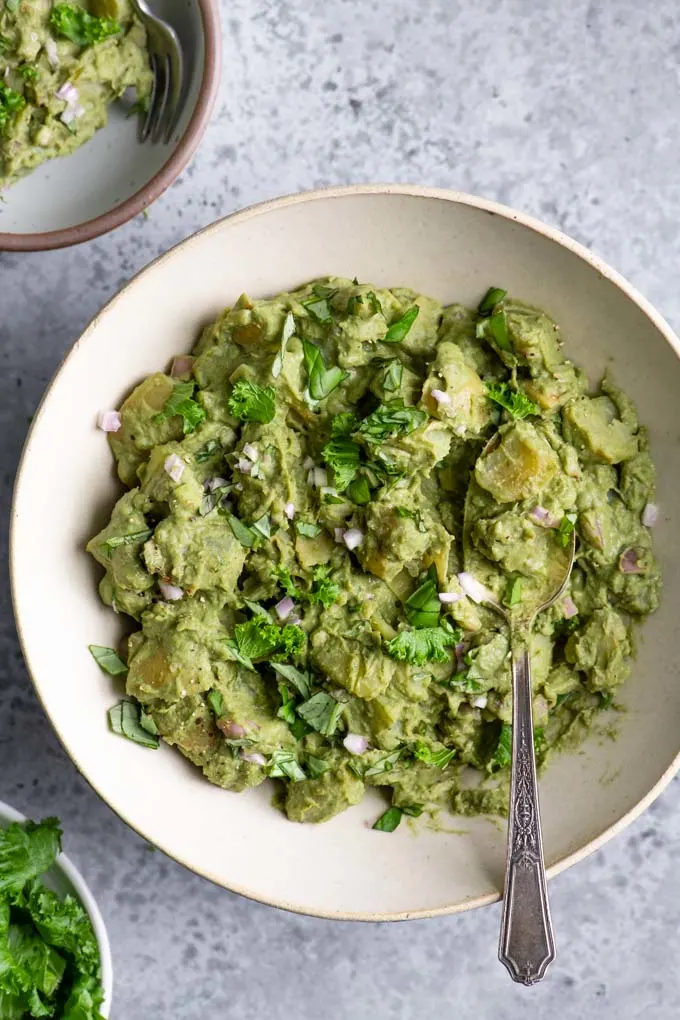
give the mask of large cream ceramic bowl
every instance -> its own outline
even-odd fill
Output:
[[[677,768],[680,743],[680,685],[677,681],[677,607],[680,603],[680,547],[675,516],[680,480],[680,368],[678,342],[662,319],[624,280],[571,240],[526,217],[489,202],[450,192],[386,186],[355,188],[296,196],[259,206],[223,220],[192,237],[145,269],[97,316],[66,359],[37,414],[26,446],[15,496],[12,531],[12,571],[16,616],[26,658],[41,701],[73,762],[108,803],[143,836],[194,871],[249,897],[297,911],[337,918],[398,919],[453,912],[492,902],[500,895],[504,857],[504,827],[485,819],[455,819],[440,832],[403,825],[390,836],[370,829],[384,802],[372,790],[361,804],[321,826],[292,824],[272,807],[269,785],[237,796],[211,785],[178,753],[167,747],[150,752],[107,732],[106,710],[119,695],[111,679],[100,673],[87,650],[88,643],[115,645],[124,623],[99,603],[96,590],[98,572],[83,550],[86,539],[103,525],[120,490],[104,436],[95,427],[96,411],[118,405],[133,385],[191,346],[201,328],[244,291],[255,297],[274,294],[325,273],[355,276],[382,286],[408,285],[442,300],[475,303],[491,283],[549,310],[562,326],[568,353],[597,380],[607,367],[638,403],[643,422],[649,425],[659,476],[660,521],[655,535],[666,583],[663,605],[645,627],[633,676],[621,696],[627,708],[618,741],[592,739],[581,752],[554,760],[541,784],[546,856],[553,875],[598,848],[653,800]]]

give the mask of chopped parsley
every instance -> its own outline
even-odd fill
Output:
[[[301,697],[306,700],[309,699],[311,690],[311,679],[309,674],[303,672],[291,665],[283,663],[271,662],[270,664],[272,668],[277,674],[290,682],[296,689]]]
[[[419,313],[419,306],[414,305],[398,320],[391,325],[382,339],[382,343],[397,343],[403,341],[409,332]]]
[[[56,34],[64,37],[82,47],[90,46],[99,43],[112,36],[120,34],[121,26],[117,20],[111,18],[92,16],[82,7],[66,3],[55,4],[52,9],[49,21],[50,26]]]
[[[205,418],[205,412],[203,408],[193,397],[196,384],[192,381],[176,383],[162,411],[154,417],[155,421],[160,423],[174,416],[181,416],[183,423],[183,431],[185,435],[192,433],[195,429]]]
[[[457,644],[460,637],[460,632],[453,628],[445,620],[440,626],[401,631],[394,638],[387,642],[386,649],[389,655],[397,661],[406,662],[416,665],[423,665],[428,662],[438,662],[443,663],[449,661],[449,655],[447,649]]]
[[[141,720],[142,710],[139,705],[129,700],[124,699],[108,711],[109,724],[111,729],[115,734],[120,735],[146,748],[157,749],[160,743],[159,737],[150,732],[148,726],[142,725]]]
[[[19,74],[26,82],[36,82],[39,78],[39,72],[36,67],[26,64],[22,64],[18,69]]]
[[[113,676],[122,675],[128,673],[128,666],[113,648],[95,645],[89,645],[88,647],[91,654],[101,669],[106,673]]]
[[[352,412],[342,412],[334,416],[331,426],[331,434],[333,438],[340,437],[348,437],[356,430],[359,424],[359,418]]]
[[[329,737],[334,735],[337,729],[340,718],[342,707],[337,700],[324,692],[318,692],[308,700],[297,706],[297,713],[312,729],[321,734]]]
[[[514,419],[523,419],[531,415],[536,415],[540,413],[539,406],[522,392],[514,389],[507,383],[500,383],[487,386],[487,396],[494,402],[498,404],[508,411]]]
[[[10,122],[10,118],[14,116],[23,110],[26,104],[24,97],[10,87],[4,82],[0,80],[0,133],[4,132]]]
[[[428,745],[421,741],[418,741],[413,750],[414,757],[419,761],[427,765],[442,769],[446,768],[456,754],[456,749],[444,749],[437,751],[433,751]]]
[[[275,415],[275,390],[271,387],[262,387],[248,380],[243,379],[237,381],[228,400],[228,410],[231,415],[242,421],[255,422],[266,424],[271,422]]]
[[[577,513],[568,513],[563,516],[557,530],[558,539],[563,548],[567,548],[570,543],[577,519]]]
[[[287,625],[283,627],[270,623],[261,615],[257,615],[247,622],[235,625],[234,637],[226,640],[226,644],[234,659],[250,670],[254,670],[254,660],[268,659],[274,654],[281,655],[285,658],[297,654],[302,648],[305,642],[305,632],[296,625]]]
[[[338,584],[331,579],[331,568],[325,565],[317,565],[312,568],[312,576],[313,578],[311,590],[303,597],[312,604],[320,604],[326,609],[336,602],[340,594],[340,588]]]
[[[507,294],[505,289],[495,287],[491,287],[487,292],[481,301],[478,307],[478,311],[481,316],[488,316],[492,314],[496,306],[504,299]]]
[[[338,386],[349,377],[349,373],[336,366],[327,369],[321,352],[313,343],[303,338],[303,345],[304,361],[308,379],[308,390],[310,398],[314,401],[319,401],[326,398]]]
[[[384,404],[382,404],[359,424],[357,431],[370,443],[381,443],[391,438],[407,435],[424,425],[428,417],[427,413],[417,408],[405,405],[402,400],[396,399]]]
[[[372,827],[375,830],[389,833],[394,831],[400,823],[403,813],[402,809],[396,806],[392,806],[385,811],[377,820]]]
[[[324,462],[332,471],[334,486],[339,493],[347,488],[355,478],[360,467],[361,447],[351,439],[342,436],[338,436],[329,440],[323,447],[321,452]]]

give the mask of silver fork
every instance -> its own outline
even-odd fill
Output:
[[[131,0],[132,5],[145,27],[147,33],[150,61],[154,79],[147,114],[140,123],[138,136],[141,143],[149,139],[154,143],[161,140],[168,144],[179,117],[184,85],[184,64],[180,42],[176,32],[169,24],[154,14],[145,0]]]

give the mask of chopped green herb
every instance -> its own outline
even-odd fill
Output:
[[[321,453],[325,464],[332,470],[334,487],[340,492],[347,488],[356,476],[360,463],[361,449],[359,445],[349,438],[339,436],[329,440],[322,449]]]
[[[444,749],[437,751],[433,751],[428,745],[419,740],[416,744],[413,752],[416,759],[428,765],[442,769],[446,768],[456,754],[455,749]]]
[[[205,410],[192,398],[196,385],[194,381],[180,382],[176,384],[162,411],[154,417],[154,421],[161,422],[175,416],[181,416],[183,423],[183,431],[185,435],[192,433],[195,429],[205,418]]]
[[[270,664],[274,671],[292,684],[304,700],[309,699],[311,688],[311,679],[308,674],[302,672],[291,665],[282,663],[272,662]]]
[[[23,64],[18,68],[18,72],[23,79],[28,82],[36,82],[39,78],[39,73],[36,67],[27,64]]]
[[[406,519],[411,519],[414,521],[419,532],[423,534],[427,532],[427,527],[424,521],[420,510],[413,510],[399,506],[394,508],[396,514],[399,518]]]
[[[159,731],[154,719],[150,714],[146,713],[144,709],[140,708],[139,722],[141,727],[152,736],[159,736]]]
[[[313,578],[311,590],[307,593],[303,593],[303,598],[311,604],[320,604],[327,608],[336,602],[340,594],[340,586],[330,578],[331,568],[326,565],[317,565],[312,568],[312,574]]]
[[[487,387],[487,397],[504,408],[516,419],[523,419],[531,415],[539,414],[540,409],[537,404],[520,391],[513,389],[508,383],[492,384]]]
[[[478,307],[479,314],[483,316],[489,316],[494,310],[495,306],[501,302],[508,292],[503,289],[491,286],[481,301]]]
[[[402,806],[401,809],[402,813],[407,816],[414,817],[420,817],[425,809],[423,805],[414,804],[416,805]]]
[[[509,607],[513,607],[517,605],[521,602],[522,583],[522,578],[516,577],[508,580],[506,592],[503,600],[505,605]]]
[[[536,727],[533,734],[534,752],[537,755],[544,751],[546,743],[545,731],[543,727]]]
[[[327,736],[333,736],[337,729],[341,713],[342,707],[334,698],[323,692],[319,692],[297,707],[297,712],[313,730]]]
[[[227,514],[227,519],[234,535],[241,544],[247,548],[252,548],[261,540],[261,536],[259,535],[232,514]]]
[[[512,726],[504,723],[501,728],[498,742],[491,761],[491,765],[500,768],[504,768],[510,765],[512,757]]]
[[[561,694],[557,696],[556,702],[556,706],[559,706],[570,700],[574,698],[576,693],[575,691],[570,691]]]
[[[314,779],[319,778],[329,770],[330,766],[326,760],[310,754],[307,754],[305,758],[305,764],[310,777]]]
[[[355,503],[359,505],[365,505],[371,502],[371,493],[367,479],[364,477],[359,477],[350,482],[347,490],[349,498]]]
[[[272,367],[272,375],[275,379],[279,377],[283,368],[283,361],[286,351],[288,342],[295,333],[296,328],[295,319],[293,313],[289,311],[286,316],[282,329],[280,349],[274,359]]]
[[[493,314],[488,320],[488,330],[499,349],[507,351],[511,351],[507,322],[506,313],[502,310]]]
[[[337,367],[326,368],[323,357],[320,350],[308,340],[303,339],[304,360],[308,378],[308,391],[312,400],[317,401],[324,399],[339,385],[349,377],[349,373]]]
[[[229,413],[240,420],[265,424],[270,423],[275,415],[275,390],[271,387],[264,388],[249,380],[241,379],[236,382],[228,401]]]
[[[145,529],[145,530],[120,536],[112,536],[108,538],[101,543],[101,547],[104,552],[108,553],[121,546],[146,542],[153,534],[153,529]]]
[[[108,710],[109,724],[113,732],[147,748],[158,749],[160,742],[159,737],[153,735],[140,724],[141,707],[130,700],[123,700]]]
[[[273,778],[285,778],[295,782],[305,780],[306,776],[293,753],[288,751],[280,750],[274,752],[271,757],[268,771],[268,775]]]
[[[412,626],[418,629],[425,628],[436,628],[439,621],[441,607],[437,586],[429,576],[426,581],[408,598],[404,604],[405,613]]]
[[[13,12],[17,11],[19,7],[20,0],[5,0],[5,7],[7,11]]]
[[[404,752],[404,748],[399,748],[394,751],[385,754],[363,768],[363,778],[373,778],[391,772],[395,767],[402,757]]]
[[[419,307],[414,305],[398,320],[389,327],[386,334],[382,339],[382,343],[397,343],[403,341],[409,332],[419,313]]]
[[[194,460],[198,463],[203,463],[211,459],[219,452],[221,448],[219,442],[215,439],[210,439],[203,447],[198,450],[194,456]]]
[[[400,823],[402,816],[402,809],[393,805],[385,811],[377,820],[372,827],[374,830],[391,833],[397,828]]]
[[[106,646],[90,645],[88,647],[93,657],[101,669],[108,674],[113,676],[122,675],[128,672],[128,668],[126,664],[114,649]]]
[[[301,628],[295,625],[287,625],[283,627],[268,623],[264,617],[258,615],[245,623],[237,624],[234,629],[234,637],[226,642],[228,647],[234,658],[249,669],[254,669],[254,660],[268,659],[274,652],[289,656],[299,652],[305,641],[305,635]]]
[[[301,521],[296,521],[295,527],[298,534],[304,537],[311,538],[317,537],[323,530],[319,525],[314,523]]]
[[[371,443],[380,443],[388,439],[398,436],[406,436],[426,423],[428,417],[427,413],[417,408],[405,406],[402,400],[396,399],[386,404],[382,404],[359,424],[357,431]]]
[[[380,301],[375,293],[372,290],[367,292],[366,299],[370,306],[373,314],[383,314],[383,309]]]
[[[332,323],[332,313],[327,298],[323,297],[322,298],[316,297],[316,298],[302,303],[307,312],[313,319],[322,324],[328,324]]]
[[[269,539],[272,533],[272,529],[271,520],[268,514],[265,513],[262,517],[252,523],[251,529],[264,538]]]
[[[401,385],[403,377],[403,365],[400,361],[395,359],[389,362],[385,370],[383,380],[383,388],[388,392],[393,392],[399,389]]]
[[[295,599],[300,598],[300,591],[288,569],[280,565],[274,568],[274,572],[277,579],[287,595]]]
[[[297,721],[297,716],[295,710],[295,699],[287,685],[279,680],[278,688],[281,699],[281,704],[277,712],[277,716],[285,721],[290,725],[295,725]]]
[[[447,626],[442,626],[400,631],[393,640],[387,641],[386,648],[389,655],[398,661],[407,662],[416,665],[423,665],[428,662],[439,662],[443,663],[449,661],[448,648],[455,646],[460,638],[460,632]]]
[[[52,9],[49,20],[50,26],[56,34],[64,37],[82,47],[93,45],[99,43],[112,36],[120,34],[122,26],[115,19],[90,15],[83,7],[65,3],[55,4]]]
[[[358,315],[357,308],[363,304],[363,297],[360,295],[352,295],[348,300],[346,308],[347,315]]]
[[[218,718],[225,716],[225,711],[224,700],[221,692],[216,689],[211,689],[206,696],[207,703],[214,714]]]
[[[223,501],[228,494],[232,491],[233,485],[224,485],[204,493],[199,511],[199,515],[203,517],[207,516],[216,509],[222,508]]]
[[[10,118],[14,116],[23,110],[26,104],[24,97],[22,95],[11,88],[4,82],[0,80],[0,133],[4,132],[10,122]]]
[[[149,113],[150,103],[150,96],[144,96],[136,99],[130,106],[126,114],[126,119],[130,119],[139,114],[144,116]],[[144,209],[144,213],[148,213],[148,209]]]
[[[557,530],[558,539],[561,545],[565,548],[569,546],[577,519],[577,513],[568,513],[563,516]]]

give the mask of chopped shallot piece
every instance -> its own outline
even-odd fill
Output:
[[[444,391],[440,389],[431,389],[431,395],[438,404],[442,405],[451,404],[451,398],[449,394]]]
[[[185,467],[184,463],[177,454],[173,453],[168,456],[164,463],[164,469],[173,481],[178,482],[181,480]]]
[[[283,511],[288,520],[293,520],[296,512],[296,506],[291,502],[284,505]]]
[[[495,601],[495,597],[491,591],[484,585],[467,572],[462,572],[458,574],[458,578],[465,593],[471,600],[478,604],[488,601]]]
[[[647,572],[647,566],[642,563],[638,551],[634,548],[628,548],[622,554],[619,559],[619,570],[625,574],[643,574]]]
[[[189,355],[182,355],[174,358],[172,362],[170,375],[175,378],[190,374],[193,366],[193,357]]]
[[[122,425],[121,414],[115,410],[110,411],[99,411],[97,418],[97,425],[103,431],[111,433],[119,431]]]
[[[462,599],[464,597],[460,593],[450,592],[439,592],[439,601],[444,604],[452,604]]]
[[[652,528],[657,523],[659,512],[658,506],[653,503],[647,503],[644,508],[642,513],[641,522],[645,527]]]
[[[562,603],[563,615],[565,619],[570,619],[578,615],[578,608],[571,597],[569,595],[563,599]]]
[[[254,463],[259,459],[259,452],[257,448],[253,445],[249,443],[245,443],[243,448],[243,452],[248,459]]]
[[[262,766],[266,765],[266,759],[260,752],[246,752],[242,747],[238,755],[243,761]]]
[[[217,720],[216,725],[227,738],[234,739],[242,739],[246,734],[245,728],[241,725],[231,720],[222,718]]]
[[[161,580],[159,583],[159,588],[165,601],[177,601],[183,598],[184,594],[184,590],[182,588],[167,582]]]
[[[535,523],[542,527],[549,528],[557,527],[559,523],[559,519],[554,516],[548,509],[542,506],[536,506],[530,511],[529,516]]]
[[[220,476],[216,476],[207,480],[205,484],[205,489],[209,492],[213,492],[218,489],[225,487],[229,484],[227,480]]]
[[[364,539],[364,534],[359,528],[350,528],[344,532],[343,540],[348,549],[352,550],[360,546]]]
[[[471,703],[473,707],[477,708],[482,709],[486,708],[488,700],[486,695],[479,695],[471,699]]]
[[[292,597],[286,596],[275,605],[274,609],[279,619],[283,621],[288,618],[295,607]]]
[[[366,737],[353,733],[348,733],[343,740],[343,745],[351,754],[358,755],[363,754],[368,748],[368,740]]]

